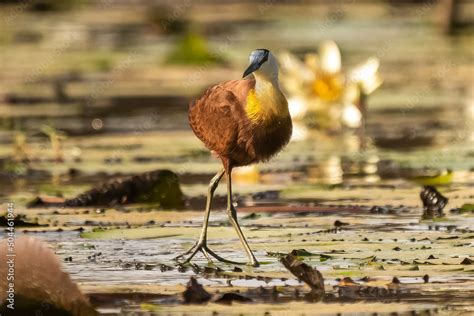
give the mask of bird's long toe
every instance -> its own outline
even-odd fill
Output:
[[[206,247],[207,252],[211,255],[216,259],[221,262],[232,264],[240,265],[244,265],[246,263],[238,262],[226,259],[218,255],[213,251],[210,249]]]
[[[206,243],[202,241],[197,241],[192,247],[182,254],[174,258],[175,261],[180,261],[178,260],[187,256],[185,260],[180,263],[185,264],[186,264],[190,262],[199,251],[203,253],[203,254],[209,262],[213,262],[212,261],[209,255],[209,250]]]
[[[180,261],[180,259],[187,257],[185,260],[181,261],[181,264],[186,264],[190,262],[198,252],[202,252],[205,258],[210,262],[212,262],[211,256],[217,260],[224,263],[240,265],[250,265],[256,267],[259,265],[257,261],[253,260],[249,263],[241,262],[234,261],[226,259],[217,254],[207,246],[207,243],[203,242],[198,242],[182,254],[174,258],[175,261]]]
[[[203,246],[198,243],[200,242],[196,242],[195,244],[186,251],[183,253],[173,258],[173,260],[177,261],[182,258],[190,254],[192,255],[189,256],[191,260],[197,252]],[[187,263],[190,260],[186,260]]]

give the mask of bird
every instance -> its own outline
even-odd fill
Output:
[[[189,107],[188,118],[189,124],[195,135],[203,142],[205,146],[221,160],[223,167],[210,181],[208,188],[204,219],[201,233],[198,240],[189,250],[174,259],[178,260],[188,255],[187,259],[182,263],[189,263],[199,250],[211,262],[211,256],[219,261],[234,264],[242,264],[221,257],[209,248],[207,244],[207,231],[213,195],[220,181],[225,175],[227,179],[227,213],[231,224],[235,230],[249,259],[246,264],[257,267],[259,263],[247,242],[238,222],[236,209],[233,203],[232,194],[232,180],[231,176],[233,168],[244,166],[267,161],[283,149],[290,140],[292,132],[292,122],[288,107],[288,102],[279,85],[279,70],[276,58],[268,49],[256,49],[249,54],[249,64],[243,75],[242,79],[227,81],[208,88],[201,97],[191,102]]]

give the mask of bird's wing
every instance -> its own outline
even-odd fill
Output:
[[[226,156],[235,148],[241,122],[242,115],[245,115],[245,110],[246,98],[250,89],[254,88],[255,84],[255,80],[235,80],[226,82],[212,87],[205,91],[202,97],[192,102],[191,102],[188,115],[190,125],[196,135],[209,149],[214,151],[221,156]]]

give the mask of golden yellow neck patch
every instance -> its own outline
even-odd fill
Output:
[[[247,97],[245,111],[250,120],[254,122],[266,122],[273,119],[284,118],[289,115],[288,107],[286,99],[281,92],[272,87],[258,92],[254,89],[250,90]]]

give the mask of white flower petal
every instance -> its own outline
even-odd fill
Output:
[[[360,96],[360,90],[357,84],[350,82],[346,85],[344,92],[343,100],[347,103],[351,103],[355,104],[359,102]]]
[[[375,57],[371,57],[365,62],[357,66],[348,74],[349,82],[357,84],[362,90],[365,94],[369,94],[376,90],[382,83],[382,80],[377,73],[380,63],[379,59]]]
[[[296,118],[302,118],[307,113],[308,109],[308,105],[304,98],[295,96],[288,99],[288,105],[291,117],[295,119]]]
[[[351,103],[347,103],[344,107],[342,113],[342,120],[345,125],[351,128],[356,128],[360,126],[362,121],[362,115],[358,108],[353,104]]]
[[[320,63],[320,67],[322,71],[326,73],[331,74],[339,73],[341,70],[341,56],[340,51],[336,43],[332,41],[325,41],[321,43],[319,49]]]

